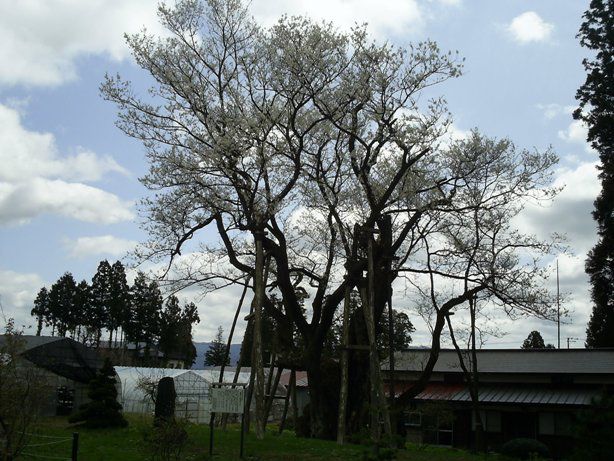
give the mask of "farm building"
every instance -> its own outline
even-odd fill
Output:
[[[479,377],[479,399],[486,443],[489,448],[496,448],[506,441],[519,437],[536,439],[546,444],[554,456],[569,452],[573,444],[572,426],[578,412],[589,407],[593,398],[614,390],[614,350],[600,349],[523,349],[505,350],[483,349],[476,352]],[[415,397],[406,409],[404,422],[409,438],[415,442],[467,447],[475,444],[475,422],[472,415],[469,391],[455,350],[442,350],[426,388]],[[395,354],[394,389],[397,396],[409,391],[424,368],[430,353],[429,349],[411,349]],[[390,384],[390,368],[386,359],[382,365],[386,381]]]
[[[78,342],[65,337],[32,336],[24,335],[19,337],[21,351],[19,356],[22,360],[20,366],[36,371],[37,380],[44,383],[45,392],[47,396],[41,409],[42,415],[65,415],[71,413],[88,400],[87,394],[89,382],[103,365],[103,361],[95,351]],[[0,335],[0,348],[4,345],[6,339],[5,335]]]

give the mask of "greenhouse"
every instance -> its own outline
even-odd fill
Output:
[[[115,367],[115,370],[121,381],[121,388],[120,401],[126,413],[153,414],[155,407],[154,400],[158,382],[164,377],[171,377],[174,381],[176,396],[175,416],[196,423],[206,423],[209,419],[209,383],[207,379],[192,370],[165,368],[128,367]]]

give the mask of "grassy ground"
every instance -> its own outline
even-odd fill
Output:
[[[144,442],[144,435],[151,427],[151,421],[141,417],[131,416],[129,428],[108,430],[89,430],[68,425],[65,419],[59,418],[45,419],[33,432],[46,437],[33,437],[30,443],[34,445],[25,450],[35,456],[24,456],[20,459],[28,460],[57,459],[70,459],[71,445],[70,438],[73,432],[79,432],[79,461],[145,461],[151,458],[151,447]],[[270,431],[263,440],[257,440],[253,434],[248,434],[245,441],[244,459],[248,461],[330,461],[363,460],[369,448],[358,445],[338,446],[335,442],[298,438],[286,431],[281,437]],[[218,430],[214,431],[215,438],[213,459],[208,456],[209,433],[208,426],[187,425],[188,441],[180,457],[181,461],[230,460],[239,460],[240,432],[236,426],[225,431]],[[427,461],[481,461],[487,458],[458,450],[432,447],[411,446],[397,452],[396,460]],[[496,459],[490,455],[489,460]],[[60,437],[55,439],[48,437]]]

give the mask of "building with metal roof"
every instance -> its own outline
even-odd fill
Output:
[[[88,383],[102,366],[103,361],[96,351],[70,338],[64,337],[36,336],[23,335],[19,337],[20,349],[20,368],[38,370],[38,379],[43,382],[46,395],[41,411],[45,415],[68,414],[75,410],[82,404],[88,401]],[[0,348],[2,348],[6,340],[6,335],[0,335]]]
[[[573,422],[578,412],[589,407],[592,401],[604,393],[614,391],[614,349],[483,349],[477,351],[478,391],[480,414],[488,447],[494,448],[508,440],[520,437],[535,438],[547,444],[555,457],[568,453],[573,442],[572,433]],[[416,442],[460,446],[474,446],[476,416],[472,411],[472,404],[467,377],[463,374],[458,353],[455,349],[442,349],[427,386],[413,397],[411,404],[406,409],[404,422],[409,438]],[[393,382],[395,396],[411,392],[413,385],[420,377],[428,361],[431,350],[417,348],[395,353]],[[389,393],[392,389],[389,360],[384,360],[382,366]],[[467,368],[471,369],[469,351],[460,351]]]

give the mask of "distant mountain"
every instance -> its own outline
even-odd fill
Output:
[[[211,342],[194,342],[194,346],[196,347],[197,357],[191,369],[205,369],[204,363],[206,351],[209,349]],[[230,366],[235,366],[239,359],[241,344],[231,344],[230,357]]]

